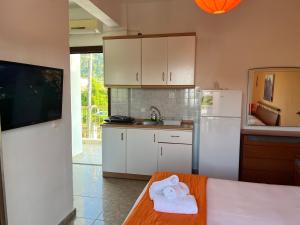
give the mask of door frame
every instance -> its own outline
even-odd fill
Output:
[[[98,53],[103,53],[103,46],[79,46],[77,47],[70,47],[70,54],[81,54]],[[111,88],[107,88],[108,102],[108,116],[111,116]]]

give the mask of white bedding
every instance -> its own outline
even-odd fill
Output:
[[[248,125],[259,126],[265,126],[267,125],[260,120],[254,116],[252,115],[248,115]]]
[[[207,188],[207,225],[300,225],[300,187],[261,184],[241,182],[216,179],[208,179]],[[145,193],[147,185],[136,202],[133,209]]]

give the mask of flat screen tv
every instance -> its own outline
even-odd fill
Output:
[[[1,124],[2,130],[7,130],[16,128],[35,124],[53,120],[60,119],[62,115],[62,102],[63,80],[63,70],[61,69],[40,66],[11,62],[0,60],[0,106]]]

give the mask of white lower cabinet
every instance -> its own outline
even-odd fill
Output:
[[[103,137],[102,145],[103,171],[108,172],[122,173],[126,173],[126,129],[112,128],[106,128],[104,127],[102,133],[103,131],[103,134],[102,139]]]
[[[160,171],[175,172],[182,173],[191,173],[192,171],[192,145],[179,144],[159,143],[158,169]]]
[[[134,129],[113,128],[103,127],[103,172],[124,173],[142,175],[151,175],[156,171],[163,171],[185,173],[192,173],[192,131],[168,130],[142,129],[138,128]]]
[[[158,145],[157,138],[158,130],[130,129],[127,129],[127,173],[129,174],[152,175],[157,169],[157,159]]]

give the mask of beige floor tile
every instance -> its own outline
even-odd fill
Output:
[[[73,171],[74,201],[74,206],[77,210],[77,217],[80,217],[93,220],[94,224],[92,225],[121,225],[125,219],[136,200],[148,182],[123,179],[107,178],[102,177],[102,166],[83,165],[73,164]],[[81,225],[79,222],[75,225]]]

